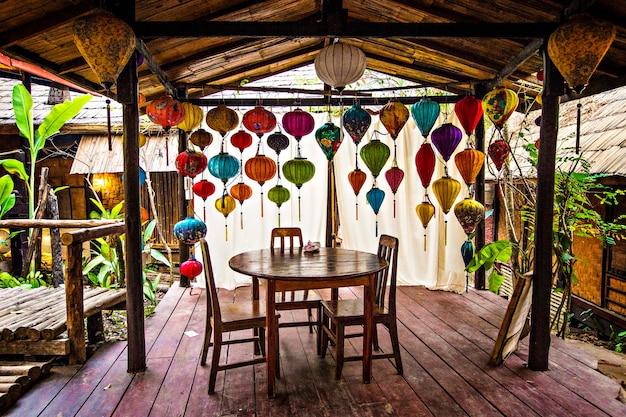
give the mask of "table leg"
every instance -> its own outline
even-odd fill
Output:
[[[363,343],[363,383],[371,383],[372,365],[372,348],[373,328],[374,324],[373,319],[374,295],[374,275],[369,275],[368,279],[368,283],[364,288],[364,309],[365,321]]]
[[[267,345],[266,354],[267,392],[268,398],[275,398],[275,387],[277,360],[278,344],[278,334],[275,305],[275,281],[270,279],[267,283],[266,312]]]

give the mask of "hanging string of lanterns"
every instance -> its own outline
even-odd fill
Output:
[[[253,193],[251,187],[243,182],[243,150],[251,146],[252,142],[252,136],[247,132],[241,129],[231,136],[231,144],[240,150],[240,158],[239,162],[240,166],[240,173],[239,182],[231,187],[230,193],[240,204],[240,228],[243,229],[243,202],[251,197]]]
[[[215,207],[218,211],[224,215],[225,229],[225,240],[228,241],[228,227],[227,218],[230,213],[236,208],[236,204],[234,199],[229,194],[225,193],[222,197],[217,198],[215,202]]]
[[[375,231],[375,235],[378,236],[378,213],[384,199],[385,195],[384,191],[378,188],[376,182],[377,178],[390,156],[390,148],[376,137],[371,138],[369,143],[363,146],[360,152],[361,158],[374,177],[372,188],[366,193],[366,199],[373,210],[376,216]],[[374,133],[378,133],[376,130]]]
[[[409,117],[409,111],[401,102],[393,100],[384,105],[379,114],[380,120],[392,138],[394,147],[392,165],[390,169],[385,173],[385,177],[392,191],[394,197],[393,204],[393,209],[394,219],[396,216],[396,193],[404,177],[404,171],[399,168],[397,158],[397,146],[396,139],[402,129],[405,125]]]
[[[207,180],[204,179],[200,181],[193,184],[192,189],[193,193],[203,199],[203,220],[206,224],[206,199],[214,193],[216,188],[214,184]]]

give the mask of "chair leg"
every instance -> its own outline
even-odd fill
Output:
[[[374,323],[373,336],[372,334],[373,348],[376,351],[380,351],[379,340],[378,338],[377,325],[378,324]]]
[[[205,366],[209,347],[210,347],[210,342],[212,331],[213,330],[209,319],[207,319],[207,322],[205,327],[205,331],[202,351],[201,354],[201,361],[200,359],[201,366]]]
[[[389,324],[389,331],[395,359],[397,372],[399,375],[403,375],[403,368],[401,359],[399,342],[397,328],[397,323],[394,318]]]
[[[342,324],[337,323],[336,328],[335,358],[336,362],[335,379],[338,380],[341,378],[342,371],[344,359],[344,333],[345,329]]]
[[[219,332],[215,332],[214,337],[214,342],[212,358],[209,381],[208,392],[210,394],[214,393],[217,371],[218,371],[220,355],[221,351],[222,343],[222,334]]]
[[[253,336],[256,340],[257,338],[257,343],[254,343],[254,355],[260,355],[263,350],[261,346],[260,340],[264,340],[264,337],[261,336],[261,332],[259,328],[254,328],[253,331]],[[263,354],[264,356],[264,351]]]
[[[326,328],[329,326],[329,320],[322,312],[320,329],[321,335],[317,335],[322,338],[319,343],[320,353],[321,358],[325,358],[328,346],[329,339]]]
[[[258,332],[258,338],[256,344],[255,342],[255,355],[261,354],[261,355],[265,357],[266,356],[265,343],[265,327],[260,327],[262,328],[258,328],[254,329]],[[259,353],[256,352],[258,350]]]
[[[308,308],[308,313],[309,329],[309,333],[313,334],[313,324],[314,322],[312,312],[312,308]]]
[[[321,313],[322,309],[320,304],[317,309],[317,335],[316,339],[317,347],[317,354],[321,356],[322,342],[322,324],[321,319],[322,321]]]

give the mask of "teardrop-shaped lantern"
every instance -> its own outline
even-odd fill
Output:
[[[417,205],[415,209],[417,215],[424,229],[424,252],[426,249],[426,229],[435,212],[435,208],[427,198],[425,201]]]
[[[485,210],[484,206],[476,200],[468,197],[462,200],[454,206],[454,212],[457,219],[461,225],[465,233],[469,235],[473,232],[477,224],[484,220]]]
[[[277,153],[277,156],[283,150],[287,149],[289,146],[289,138],[281,132],[275,132],[268,136],[267,141],[267,145]]]
[[[549,56],[570,87],[575,91],[580,94],[588,83],[589,79],[610,47],[616,36],[616,26],[611,22],[595,18],[588,14],[577,14],[554,31],[549,38],[547,48]]]
[[[516,109],[519,103],[519,97],[515,91],[502,87],[496,87],[484,96],[482,102],[483,111],[493,123],[498,130],[500,131],[510,116]]]
[[[245,149],[252,145],[253,138],[249,133],[243,130],[239,130],[231,136],[230,140],[232,145],[234,146],[242,152]]]
[[[193,178],[206,169],[207,165],[207,159],[205,155],[200,152],[197,152],[189,150],[185,150],[178,155],[175,160],[175,166],[177,170],[181,175]]]
[[[256,134],[260,138],[266,133],[272,132],[276,125],[276,116],[270,111],[261,106],[255,106],[255,108],[245,113],[242,120],[243,125],[250,131]]]
[[[243,202],[251,197],[253,193],[252,188],[243,182],[239,182],[231,187],[230,191],[230,195],[240,203],[240,228],[243,229]]]
[[[435,154],[432,148],[431,144],[426,142],[421,145],[420,148],[416,154],[415,161],[416,169],[421,181],[422,185],[425,189],[429,186],[433,175],[436,162]]]
[[[225,240],[228,241],[228,229],[227,218],[230,213],[236,208],[236,204],[234,199],[228,194],[224,194],[223,196],[216,199],[215,203],[215,207],[217,211],[223,214],[225,219]]]
[[[193,254],[189,259],[180,264],[179,269],[181,274],[192,279],[201,274],[203,270],[203,264],[194,258]]]
[[[377,215],[385,197],[385,192],[375,186],[366,193],[366,198],[369,205],[370,205],[376,216],[376,220],[375,233],[378,237],[378,224]]]
[[[268,199],[276,204],[278,208],[278,228],[281,225],[280,220],[280,209],[281,205],[290,199],[290,194],[289,190],[281,185],[277,185],[268,191]]]
[[[483,114],[482,101],[474,96],[467,96],[455,103],[454,110],[457,116],[468,137],[472,135]]]
[[[354,192],[356,199],[356,220],[358,220],[358,196],[362,187],[366,181],[367,175],[361,170],[357,168],[348,174],[348,179],[351,186]]]
[[[301,138],[311,133],[315,126],[315,121],[312,115],[298,108],[285,114],[282,119],[282,125],[286,132],[294,137],[299,142]]]
[[[465,240],[461,247],[461,253],[464,264],[467,267],[471,261],[474,255],[474,246],[472,241],[470,240]]]
[[[229,108],[223,104],[218,104],[218,106],[208,111],[205,119],[208,127],[219,133],[223,138],[229,130],[230,131],[235,129],[239,123],[239,118],[236,111]]]
[[[149,220],[149,215],[148,211],[144,207],[140,207],[140,209],[141,223],[143,224]],[[1,251],[0,249],[0,253],[2,253]],[[2,239],[1,237],[0,239]]]
[[[462,138],[462,131],[451,123],[445,123],[433,131],[431,137],[432,143],[444,160],[447,162],[456,149]]]
[[[163,96],[158,99],[151,101],[146,108],[146,113],[148,117],[153,123],[161,125],[165,129],[176,126],[184,120],[185,116],[185,109],[181,103],[169,96]]]
[[[376,179],[389,158],[390,154],[390,148],[378,139],[372,139],[369,143],[363,146],[360,152],[360,155],[363,161]]]
[[[354,46],[343,43],[336,43],[321,50],[314,60],[315,71],[319,79],[325,83],[340,91],[344,89],[346,85],[350,84],[358,80],[363,74],[366,68],[366,58],[364,52],[360,49]]]
[[[488,154],[495,166],[498,171],[500,170],[506,161],[510,153],[510,147],[508,143],[503,140],[497,140],[488,146]]]
[[[411,107],[411,115],[422,135],[426,140],[440,113],[440,107],[438,103],[428,98],[422,98]]]
[[[188,217],[176,223],[173,229],[175,237],[183,243],[187,245],[193,245],[206,236],[207,230],[206,224],[199,220],[193,217]]]
[[[396,204],[395,195],[404,177],[404,171],[395,165],[385,172],[385,177],[391,189],[394,196],[394,219],[396,216]]]
[[[405,105],[398,101],[392,100],[380,109],[379,117],[381,122],[385,127],[391,136],[393,140],[395,140],[409,118],[409,111]]]
[[[298,219],[301,220],[301,200],[300,189],[304,183],[308,182],[314,177],[315,171],[315,165],[305,158],[297,157],[286,162],[282,168],[283,174],[286,180],[296,185],[299,191],[298,196]]]
[[[203,116],[203,111],[199,106],[186,102],[181,104],[183,106],[185,115],[183,119],[177,126],[180,129],[186,132],[190,132],[199,127],[201,124]]]
[[[203,129],[198,129],[190,135],[189,139],[191,143],[197,146],[203,151],[207,145],[208,146],[213,142],[213,137],[211,133]]]
[[[240,165],[239,161],[233,156],[225,152],[220,152],[219,154],[212,157],[208,163],[208,167],[209,173],[223,182],[225,187],[228,180],[235,177],[239,173]]]
[[[246,161],[244,168],[246,175],[251,179],[259,183],[261,187],[261,216],[262,218],[264,213],[263,208],[263,191],[262,187],[266,181],[270,180],[276,175],[277,169],[276,163],[270,158],[264,155],[257,154],[256,156]]]
[[[447,214],[450,210],[461,189],[461,184],[456,180],[447,176],[445,176],[432,183],[432,188],[436,198],[444,214],[444,244],[447,244]]]
[[[464,181],[468,187],[475,182],[476,178],[483,166],[485,157],[483,152],[470,148],[468,148],[455,155],[455,163]]]
[[[342,119],[344,128],[351,138],[354,143],[357,147],[371,125],[371,115],[357,103],[356,103],[344,112]]]
[[[136,37],[131,27],[111,13],[100,10],[92,14],[75,19],[73,26],[73,39],[80,53],[106,90],[110,90],[135,50],[136,44]]]
[[[342,137],[340,128],[331,122],[327,122],[315,131],[315,137],[318,144],[324,153],[328,161],[332,160],[342,142]]]

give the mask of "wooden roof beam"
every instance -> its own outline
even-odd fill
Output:
[[[321,107],[326,106],[330,103],[331,106],[339,106],[343,103],[345,107],[357,102],[364,106],[384,105],[392,98],[386,97],[356,97],[344,95],[340,96],[313,98],[262,98],[262,104],[268,106],[281,107],[302,106]],[[191,99],[183,100],[198,105],[208,107],[213,107],[219,104],[224,104],[234,107],[253,107],[259,103],[259,98],[249,97],[251,98],[240,98],[232,99],[226,98],[204,99]],[[455,103],[462,98],[462,96],[452,95],[446,96],[429,96],[427,97],[439,103]],[[407,105],[411,105],[426,97],[424,95],[419,97],[396,97],[393,99]]]
[[[145,44],[142,40],[138,38],[136,45],[136,51],[142,55],[148,67],[152,73],[156,76],[159,81],[164,87],[168,94],[173,97],[177,97],[177,92],[175,87],[171,83],[168,79],[164,72],[159,66],[155,59]]]

